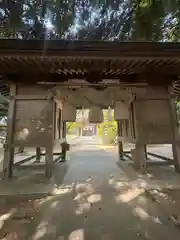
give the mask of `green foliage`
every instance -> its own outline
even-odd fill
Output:
[[[180,4],[179,0],[118,0],[101,0],[103,1],[88,0],[84,1],[80,0],[66,0],[38,1],[34,0],[28,1],[10,1],[1,1],[4,3],[0,3],[0,17],[1,21],[0,36],[2,38],[19,38],[32,39],[36,38],[57,39],[100,40],[143,40],[160,41],[164,40],[179,41],[180,35]],[[44,24],[47,19],[51,22],[52,28],[47,30]]]
[[[102,136],[102,140],[103,139],[105,143],[109,144],[113,144],[115,141],[117,134],[117,126],[116,121],[111,121],[113,122],[105,122],[99,125],[98,133],[101,138]],[[105,131],[108,134],[106,135],[105,136]]]
[[[112,120],[113,121],[108,121],[108,115],[107,117],[108,113],[106,112],[104,112],[104,122],[98,125],[98,135],[103,138],[104,143],[111,144],[113,144],[116,138],[117,134],[117,122],[113,120],[114,119],[114,115]],[[107,135],[105,134],[106,132],[107,134]]]
[[[82,123],[74,122],[68,122],[66,126],[67,128],[67,133],[70,134],[77,134],[78,129],[82,127],[84,125]]]

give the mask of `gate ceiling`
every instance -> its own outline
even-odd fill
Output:
[[[19,82],[35,84],[41,82],[53,84],[66,82],[70,79],[85,79],[90,82],[99,82],[105,79],[117,79],[121,83],[135,84],[136,83],[145,83],[153,85],[171,85],[174,80],[177,80],[180,75],[180,43],[175,43],[132,42],[114,42],[92,41],[70,41],[22,40],[16,40],[0,39],[0,78],[4,81],[0,81],[0,94],[9,95],[8,81]],[[83,98],[84,104],[86,99]]]

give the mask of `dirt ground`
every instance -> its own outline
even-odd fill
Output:
[[[178,229],[180,232],[180,189],[173,190],[171,189],[167,189],[160,191],[151,189],[153,190],[151,190],[146,191],[147,198],[148,197],[153,201],[154,201],[159,204],[159,206],[167,215],[169,219]]]
[[[45,232],[41,231],[35,235],[30,233],[37,231],[39,227],[43,229],[44,225],[49,224],[46,218],[47,217],[43,218],[45,209],[54,203],[61,200],[57,196],[55,202],[54,197],[50,196],[36,196],[20,195],[13,198],[1,198],[0,205],[0,240],[15,240],[32,239],[37,240],[42,239],[49,239],[49,233],[47,233],[47,238]],[[162,191],[152,190],[148,190],[143,193],[144,197],[153,204],[157,204],[159,209],[163,212],[163,218],[166,219],[165,224],[171,225],[172,228],[177,228],[180,235],[180,190],[166,190]],[[67,239],[78,240],[87,240],[81,236],[73,238],[66,238],[62,236],[50,239],[58,239],[63,240]],[[159,239],[157,238],[150,237],[144,235],[140,236],[141,232],[136,230],[136,235],[140,237],[138,239]],[[39,219],[44,219],[44,224],[41,220],[41,226],[38,225]],[[114,240],[113,238],[100,238],[105,239]],[[48,205],[42,205],[48,201]],[[99,211],[103,211],[103,206],[101,210],[99,207]],[[84,217],[88,219],[88,214]],[[126,189],[130,188],[127,184]],[[123,212],[126,214],[126,211]],[[131,219],[128,220],[131,222]]]
[[[67,163],[57,163],[54,172],[54,179],[57,192],[54,194],[17,194],[20,190],[26,192],[23,185],[28,186],[30,192],[43,186],[47,186],[47,182],[39,183],[39,179],[43,179],[43,176],[37,172],[37,176],[31,174],[31,185],[26,185],[27,173],[21,177],[21,181],[13,189],[20,185],[20,189],[12,196],[3,196],[2,192],[6,193],[6,188],[10,189],[9,182],[6,186],[3,182],[0,186],[1,195],[0,198],[0,240],[50,240],[118,240],[122,239],[133,240],[167,240],[171,239],[176,240],[180,240],[180,188],[170,189],[166,186],[163,191],[164,182],[171,186],[180,186],[180,176],[175,174],[172,168],[163,167],[149,168],[150,178],[141,176],[135,173],[128,162],[118,162],[116,152],[103,149],[95,145],[79,146],[72,151]],[[138,180],[146,182],[147,188],[143,187]],[[155,186],[160,186],[162,190],[158,190]],[[93,142],[90,138],[88,142]],[[84,139],[80,140],[83,144]]]
[[[0,204],[0,239],[7,240],[13,239],[17,240],[26,239],[27,233],[29,226],[35,219],[40,211],[40,207],[39,205],[40,199],[44,199],[44,196],[35,196],[37,195],[31,196],[33,195],[29,196],[18,195],[20,196],[12,197],[1,197]]]

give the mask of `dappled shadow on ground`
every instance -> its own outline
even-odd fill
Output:
[[[10,201],[5,198],[1,205],[3,207],[0,213],[0,239],[10,239],[10,234],[17,234],[15,239],[40,240],[46,239],[73,240],[117,240],[121,239],[136,240],[143,239],[154,240],[163,238],[164,240],[173,238],[175,240],[180,238],[180,233],[169,217],[171,212],[165,211],[164,207],[160,204],[153,195],[143,188],[131,184],[132,171],[126,169],[124,163],[121,163],[118,168],[116,164],[117,160],[112,153],[107,153],[103,150],[98,150],[92,148],[92,150],[80,151],[73,154],[68,163],[58,163],[53,174],[53,181],[56,185],[56,189],[52,192],[51,196],[35,195],[17,196],[17,200]],[[38,199],[32,199],[32,196]]]
[[[169,189],[158,190],[156,189],[152,189],[148,191],[148,194],[160,205],[163,210],[169,217],[169,218],[178,229],[180,230],[180,190],[178,189],[173,189],[175,190]]]
[[[150,179],[155,180],[162,180],[166,181],[170,180],[177,179],[180,181],[180,174],[176,173],[174,167],[172,166],[156,166],[158,167],[154,166],[156,167],[148,167],[147,172],[148,175]]]
[[[120,181],[112,176],[108,180],[99,186],[97,179],[87,179],[87,181],[81,183],[77,183],[57,189],[57,195],[42,198],[38,200],[22,201],[11,204],[7,201],[5,211],[1,213],[0,221],[1,223],[0,238],[4,235],[8,235],[6,229],[8,229],[9,233],[15,231],[18,237],[14,239],[31,239],[35,240],[48,239],[64,239],[72,240],[76,239],[85,240],[99,239],[106,240],[119,240],[120,236],[124,239],[160,239],[161,237],[170,240],[173,234],[173,240],[179,239],[180,233],[173,225],[168,216],[158,204],[158,203],[149,197],[143,189],[132,187],[128,181]]]
[[[125,171],[128,177],[130,177],[131,180],[135,180],[136,179],[142,175],[147,176],[149,179],[154,180],[162,180],[166,181],[176,179],[180,181],[180,174],[175,172],[174,167],[172,166],[166,166],[161,165],[147,166],[147,170],[146,168],[145,171],[138,171],[135,167],[133,162],[131,161],[121,162],[123,161],[117,161],[117,166]]]
[[[27,166],[25,169],[21,169],[14,171],[14,177],[10,180],[0,180],[0,196],[13,196],[17,194],[33,194],[38,193],[43,194],[41,193],[51,194],[56,186],[60,186],[63,182],[64,178],[67,173],[68,169],[68,164],[66,163],[58,163],[53,165],[53,178],[49,181],[45,176],[45,167],[39,167],[32,169],[31,166],[28,170]]]
[[[167,164],[167,161],[161,161],[160,162],[158,158],[152,160],[149,160],[146,169],[142,169],[138,170],[132,160],[127,159],[124,161],[119,160],[116,163],[119,169],[123,170],[123,171],[129,180],[133,181],[137,181],[139,179],[143,180],[148,182],[151,186],[155,184],[157,186],[159,185],[160,188],[168,188],[168,187],[173,189],[176,188],[180,188],[180,174],[176,172],[175,171],[174,166],[172,165]],[[149,163],[151,163],[153,164],[149,164]]]

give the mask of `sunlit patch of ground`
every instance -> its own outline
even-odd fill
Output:
[[[113,150],[117,148],[116,146],[112,145],[100,145],[98,146],[100,149],[109,150]]]
[[[111,148],[115,148],[117,146],[111,145],[100,145],[100,148],[106,148],[104,149],[108,148],[106,149]]]

